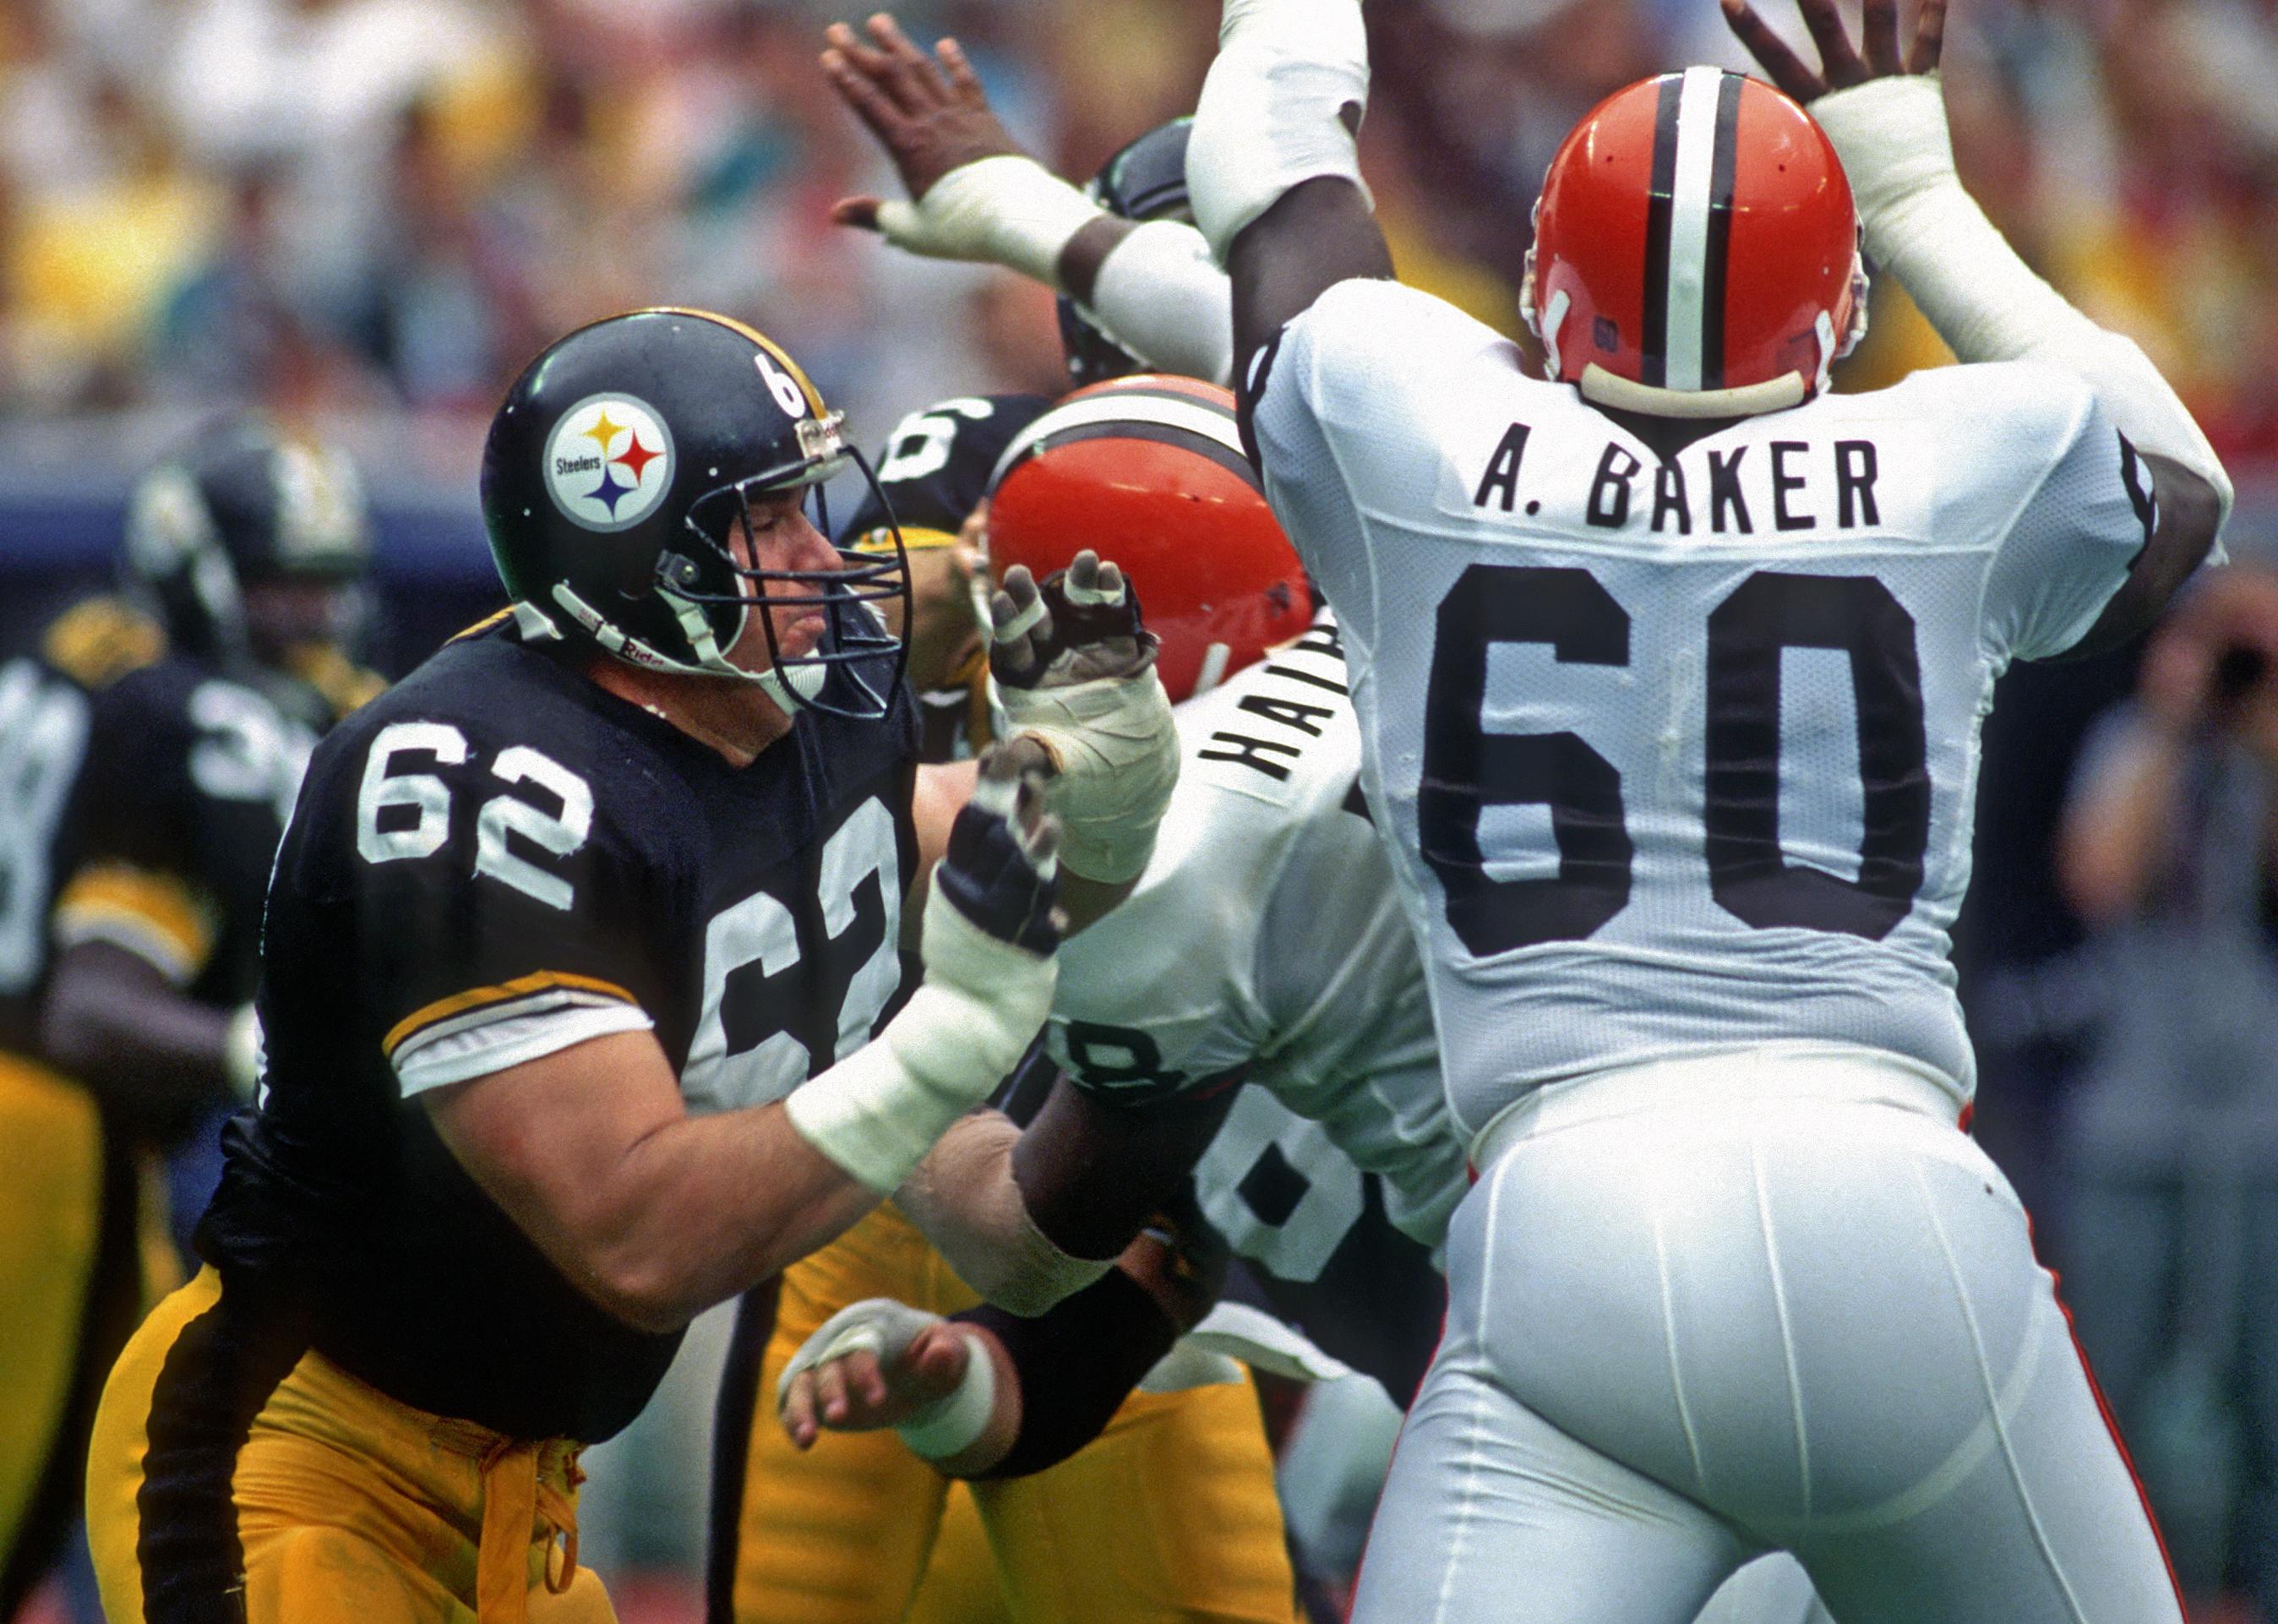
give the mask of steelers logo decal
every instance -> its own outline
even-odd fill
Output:
[[[556,507],[572,522],[591,531],[609,532],[627,529],[654,513],[669,488],[675,466],[672,442],[661,417],[650,407],[633,396],[612,393],[589,396],[565,413],[549,434],[544,455],[547,484]]]

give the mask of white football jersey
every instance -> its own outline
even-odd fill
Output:
[[[1954,992],[1948,933],[1968,884],[1980,725],[2008,663],[2064,652],[2094,624],[2146,540],[2153,510],[2146,474],[2079,379],[2022,364],[1928,372],[1882,394],[1823,398],[1701,438],[1667,462],[1570,387],[1527,378],[1513,344],[1436,299],[1392,282],[1353,280],[1330,289],[1264,354],[1252,425],[1273,503],[1343,624],[1365,748],[1364,780],[1426,954],[1452,1107],[1470,1131],[1540,1084],[1689,1052],[1780,1044],[1863,1046],[1907,1058],[1968,1096],[1975,1066]]]
[[[1178,709],[1182,773],[1150,865],[1132,897],[1064,946],[1047,1045],[1076,1084],[1130,1105],[1249,1082],[1196,1172],[1203,1209],[1239,1252],[1285,1281],[1312,1281],[1363,1214],[1363,1171],[1382,1176],[1386,1216],[1410,1237],[1435,1249],[1465,1184],[1463,1145],[1448,1119],[1422,967],[1385,854],[1356,790],[1361,748],[1334,619],[1324,613],[1307,635]]]

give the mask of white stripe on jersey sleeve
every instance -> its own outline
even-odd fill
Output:
[[[467,1024],[444,1023],[456,1030],[432,1029],[398,1049],[393,1061],[403,1098],[488,1075],[563,1050],[592,1038],[619,1032],[653,1030],[654,1021],[637,1006],[615,1000],[564,1000],[549,1007]]]

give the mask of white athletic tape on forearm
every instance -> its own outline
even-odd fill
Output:
[[[2226,519],[2235,497],[2231,481],[2188,409],[2134,341],[2098,326],[2030,270],[1962,187],[1956,174],[1941,85],[1934,76],[1886,77],[1823,97],[1811,109],[1838,149],[1857,198],[1869,255],[1896,276],[1948,346],[1965,362],[2033,360],[2068,369],[2087,381],[2115,424],[2142,451],[2174,461],[2207,481],[2219,493]]]
[[[1021,1060],[1050,1011],[1057,962],[1000,940],[975,926],[936,885],[928,898],[922,935],[925,979],[907,1004],[867,1046],[797,1088],[784,1104],[791,1125],[821,1153],[880,1197],[891,1195],[956,1118],[986,1098]]]
[[[1104,211],[1081,191],[1026,156],[1003,155],[967,163],[936,181],[918,202],[888,201],[878,211],[878,226],[888,241],[907,251],[927,257],[1000,264],[1059,288],[1059,257],[1071,237]]]
[[[795,1376],[858,1352],[870,1352],[883,1364],[898,1358],[920,1332],[943,1317],[885,1297],[857,1301],[831,1315],[797,1349],[779,1375],[774,1398],[780,1412]]]
[[[1059,1301],[1094,1283],[1113,1267],[1113,1260],[1088,1260],[1066,1253],[1037,1227],[1012,1171],[1011,1152],[1021,1135],[1018,1126],[994,1111],[968,1115],[946,1133],[895,1194],[894,1203],[926,1236],[962,1281],[990,1304],[1021,1317],[1039,1317]]]
[[[1059,860],[1067,869],[1086,879],[1112,885],[1137,878],[1152,854],[1156,830],[1178,779],[1180,757],[1174,717],[1161,681],[1151,666],[1136,678],[1105,678],[1070,686],[1022,689],[990,683],[1011,736],[1033,737],[1049,752],[1058,770],[1044,785],[1046,804],[1064,825]]]
[[[1232,369],[1231,295],[1227,276],[1212,260],[1208,243],[1197,228],[1180,221],[1158,220],[1139,226],[1111,251],[1099,268],[1088,310],[1098,325],[1126,349],[1158,370],[1228,386]]]
[[[1332,175],[1350,180],[1367,195],[1352,134],[1339,115],[1347,104],[1366,105],[1370,71],[1359,0],[1226,0],[1219,51],[1200,96],[1188,154],[1187,174],[1195,218],[1219,264],[1224,264],[1235,236],[1290,189],[1309,179]]]

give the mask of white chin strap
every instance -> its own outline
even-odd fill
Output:
[[[597,612],[565,583],[556,583],[552,591],[555,601],[611,655],[638,668],[680,675],[724,677],[759,686],[786,715],[795,715],[827,682],[828,671],[820,665],[799,665],[784,673],[771,669],[754,672],[732,664],[723,655],[700,606],[681,596],[660,590],[659,595],[670,604],[698,659],[692,663],[664,655],[644,640],[629,636]],[[528,631],[527,611],[552,632],[551,621],[529,605],[517,605],[517,617]],[[739,640],[749,621],[749,609],[742,611],[736,640]]]

